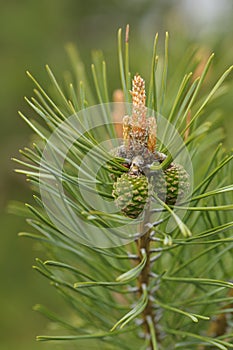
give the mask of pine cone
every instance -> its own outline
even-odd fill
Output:
[[[113,186],[113,197],[115,198],[115,202],[118,208],[121,209],[122,213],[127,216],[131,218],[137,218],[142,212],[149,201],[150,193],[150,185],[146,176],[142,174],[134,174],[130,172],[129,173],[125,173],[120,177],[116,181]]]
[[[187,173],[184,168],[180,165],[172,163],[168,168],[163,171],[160,171],[154,174],[153,179],[153,189],[160,199],[164,201],[169,205],[173,205],[176,203],[177,199],[180,200],[183,198],[189,189],[189,177]]]

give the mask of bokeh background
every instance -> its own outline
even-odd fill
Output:
[[[58,76],[71,67],[64,48],[68,42],[76,43],[90,76],[91,50],[103,49],[108,65],[109,84],[111,91],[119,86],[116,37],[117,29],[131,23],[131,65],[136,72],[141,70],[149,61],[144,58],[150,55],[154,34],[158,31],[163,39],[166,29],[171,33],[171,48],[178,58],[189,44],[194,43],[208,53],[215,51],[216,56],[211,78],[213,82],[232,62],[233,52],[233,4],[232,0],[124,0],[42,0],[38,1],[24,0],[0,0],[0,116],[1,120],[0,133],[0,229],[0,350],[15,350],[60,349],[58,345],[53,346],[43,343],[36,343],[34,339],[37,333],[43,332],[46,326],[46,320],[32,310],[32,306],[38,302],[58,308],[62,307],[59,300],[47,282],[30,268],[39,252],[36,244],[29,240],[17,237],[18,232],[28,229],[23,218],[7,213],[7,206],[10,200],[32,201],[30,192],[23,176],[13,174],[14,165],[10,157],[18,157],[18,149],[30,144],[31,132],[18,115],[17,111],[21,110],[29,116],[31,112],[24,101],[23,96],[31,96],[33,86],[24,71],[29,70],[43,83],[47,82],[44,66],[48,63]],[[225,146],[229,151],[232,147],[233,117],[232,113],[233,99],[232,90],[221,102],[225,118],[223,125],[226,135]],[[228,83],[233,87],[231,79]],[[64,348],[70,348],[66,344]]]

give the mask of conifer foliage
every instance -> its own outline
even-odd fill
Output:
[[[36,305],[35,309],[46,316],[54,325],[53,330],[36,338],[40,341],[60,341],[66,349],[138,349],[142,350],[175,349],[233,349],[233,323],[232,319],[233,289],[233,237],[232,154],[227,154],[222,145],[222,130],[218,122],[225,115],[217,114],[211,106],[212,100],[221,98],[223,83],[227,92],[227,78],[231,71],[232,66],[217,78],[212,88],[206,94],[203,84],[214,56],[210,56],[199,77],[193,78],[189,67],[194,70],[197,65],[196,56],[186,60],[187,70],[184,76],[173,66],[168,69],[168,33],[165,39],[165,53],[158,54],[158,34],[153,45],[150,77],[143,79],[144,71],[131,76],[129,64],[129,29],[127,25],[125,41],[122,45],[122,29],[118,33],[118,52],[120,72],[124,101],[112,109],[121,111],[121,137],[116,136],[120,126],[111,109],[107,82],[106,63],[98,54],[92,67],[93,83],[88,81],[77,51],[72,46],[68,48],[75,74],[72,80],[63,89],[48,66],[46,67],[50,81],[46,89],[28,72],[35,86],[35,97],[26,100],[37,116],[34,120],[19,113],[35,134],[32,147],[21,150],[22,159],[16,161],[20,167],[16,171],[26,175],[34,194],[34,204],[27,204],[27,220],[33,231],[19,234],[37,240],[48,257],[44,262],[37,257],[34,269],[44,276],[67,303],[67,308],[60,316],[46,306]],[[94,122],[98,119],[95,104],[100,112],[102,124]],[[46,147],[50,152],[50,160],[44,156]],[[51,137],[55,132],[57,142],[51,143]],[[70,116],[75,116],[75,123],[71,122]],[[99,99],[93,99],[94,91]]]

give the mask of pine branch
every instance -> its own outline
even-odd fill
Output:
[[[232,308],[232,253],[233,241],[232,232],[232,154],[228,155],[218,143],[222,138],[222,132],[214,123],[219,117],[211,107],[211,102],[230,73],[232,66],[219,77],[208,94],[201,90],[214,55],[209,58],[199,77],[192,78],[192,72],[187,72],[177,80],[180,72],[176,70],[174,88],[170,82],[172,78],[169,69],[168,33],[165,40],[165,52],[162,73],[159,61],[156,35],[153,48],[148,97],[146,95],[145,82],[140,75],[136,74],[131,85],[129,61],[129,25],[125,32],[124,53],[122,47],[122,29],[118,33],[118,54],[121,80],[125,103],[121,102],[122,123],[123,140],[121,144],[115,142],[118,125],[112,122],[113,114],[109,100],[106,63],[101,52],[94,53],[92,66],[93,88],[87,80],[84,67],[75,49],[69,44],[68,50],[76,76],[64,92],[50,68],[46,68],[53,93],[49,95],[50,88],[44,87],[28,72],[35,86],[35,97],[25,100],[40,119],[34,120],[19,113],[35,134],[32,149],[28,147],[21,151],[23,159],[15,160],[20,168],[17,172],[26,176],[36,195],[34,205],[27,204],[27,222],[37,233],[22,232],[21,235],[39,241],[49,257],[44,261],[37,259],[34,269],[47,279],[70,307],[66,320],[38,304],[35,308],[59,326],[55,335],[37,337],[42,341],[74,341],[87,347],[90,340],[95,339],[97,349],[172,349],[176,348],[205,349],[213,346],[219,349],[232,348],[232,332],[227,329],[231,326]],[[187,56],[186,65],[195,69],[198,63]],[[57,335],[61,327],[66,331],[63,335]],[[88,107],[100,102],[100,107]],[[93,100],[96,94],[98,101]]]

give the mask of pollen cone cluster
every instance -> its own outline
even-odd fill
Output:
[[[145,89],[145,83],[140,75],[136,75],[133,80],[131,93],[132,99],[132,113],[129,117],[128,115],[123,117],[123,128],[124,148],[128,155],[135,156],[140,155],[140,156],[144,153],[152,153],[155,151],[156,143],[156,121],[154,117],[147,118],[147,109],[145,104],[146,100]]]
[[[122,164],[126,171],[118,176],[116,173],[112,174],[114,181],[113,190],[112,194],[115,200],[115,204],[121,211],[125,215],[132,218],[137,218],[148,205],[153,191],[158,197],[169,205],[173,205],[184,197],[189,188],[189,179],[188,175],[182,166],[172,162],[165,170],[161,170],[150,173],[150,165],[155,163],[160,164],[166,159],[166,155],[156,151],[156,135],[157,127],[155,117],[147,117],[145,86],[145,82],[140,75],[136,75],[133,80],[131,93],[132,97],[132,112],[130,116],[128,115],[123,117],[123,144],[111,151],[113,157],[123,158],[124,160]]]

